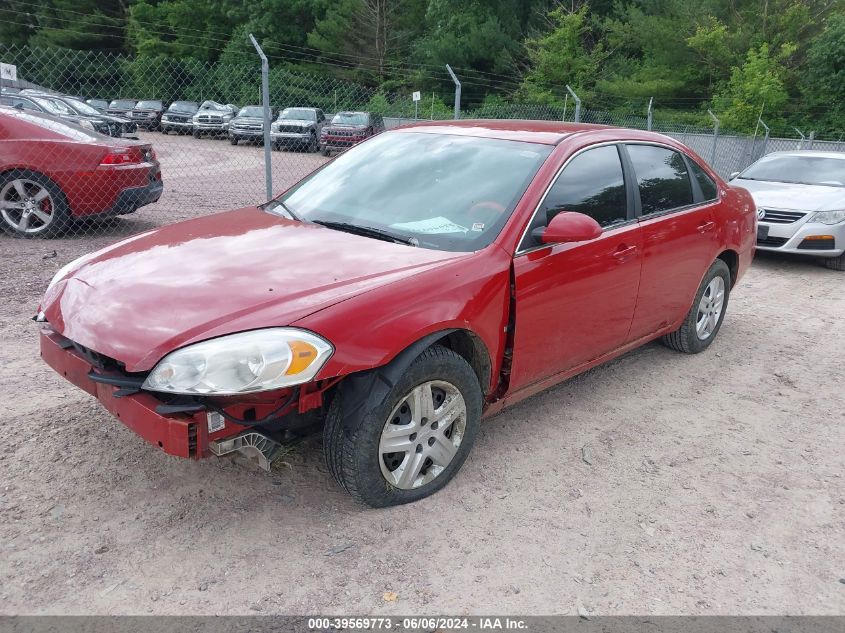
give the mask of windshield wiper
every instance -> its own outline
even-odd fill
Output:
[[[280,200],[276,200],[273,204],[279,207],[292,219],[296,221],[302,221],[300,217],[288,207],[285,203]]]
[[[416,239],[398,235],[373,227],[365,226],[361,226],[345,222],[337,222],[321,220],[313,220],[313,223],[332,229],[362,236],[414,246],[418,244]]]

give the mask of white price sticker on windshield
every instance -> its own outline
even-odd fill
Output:
[[[465,233],[469,230],[467,228],[456,224],[447,218],[443,217],[434,218],[411,222],[395,224],[391,225],[392,228],[415,233],[428,234],[440,234]]]

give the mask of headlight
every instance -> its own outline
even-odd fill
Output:
[[[90,122],[92,121],[85,120],[81,120],[77,123],[82,127],[93,131],[96,131],[94,125]]]
[[[169,115],[164,114],[161,118],[162,118],[163,121],[169,121],[170,119]]]
[[[198,122],[199,119],[199,115],[193,115],[191,119],[194,123]]]
[[[822,223],[828,225],[833,225],[845,221],[845,210],[837,210],[833,211],[824,211],[815,213],[809,221]]]
[[[153,391],[187,394],[229,395],[264,391],[306,383],[314,378],[333,352],[333,347],[324,339],[304,330],[282,327],[262,329],[229,335],[194,344],[170,353],[161,360],[145,380],[142,388]]]

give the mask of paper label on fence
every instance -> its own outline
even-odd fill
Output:
[[[434,218],[411,222],[395,224],[391,225],[391,228],[410,231],[415,233],[432,234],[465,233],[469,230],[467,228],[456,224],[447,218],[441,217]]]

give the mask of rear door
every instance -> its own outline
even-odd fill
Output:
[[[530,224],[514,259],[515,295],[516,300],[513,360],[510,387],[514,390],[591,361],[621,346],[627,338],[635,307],[641,266],[641,238],[632,203],[632,183],[626,184],[618,146],[613,144],[586,149],[571,159],[549,189]],[[531,230],[545,225],[557,212],[576,211],[594,217],[604,229],[603,235],[592,241],[550,245],[537,244],[531,236]]]
[[[718,254],[719,242],[715,212],[719,203],[717,186],[701,167],[682,153],[666,146],[628,143],[624,147],[630,168],[636,180],[636,203],[643,243],[642,272],[639,295],[630,334],[631,341],[646,336],[682,319],[688,311],[703,276]]]

